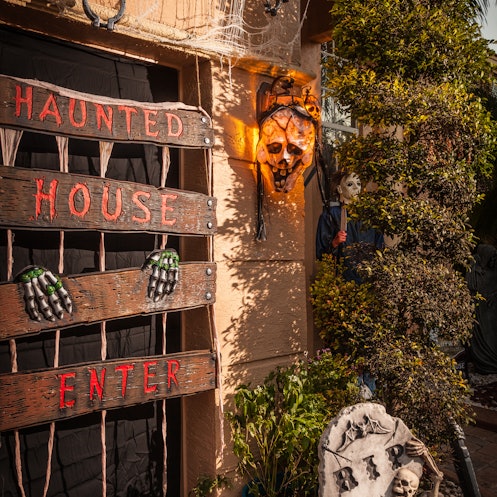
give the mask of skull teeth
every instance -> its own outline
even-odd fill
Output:
[[[272,172],[276,174],[277,173],[278,173],[282,176],[285,176],[290,174],[293,172],[293,168],[282,168],[272,167]]]

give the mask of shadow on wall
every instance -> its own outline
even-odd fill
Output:
[[[278,363],[290,362],[288,358],[304,352],[307,336],[305,256],[303,176],[299,180],[296,187],[289,193],[273,193],[264,195],[264,214],[267,231],[267,241],[256,242],[257,214],[257,186],[255,176],[255,151],[259,133],[256,117],[256,95],[259,83],[253,75],[233,69],[233,78],[222,82],[223,88],[215,102],[214,116],[226,116],[218,126],[223,129],[223,136],[217,136],[215,154],[228,155],[228,160],[219,162],[215,168],[218,227],[216,238],[216,258],[218,262],[217,294],[223,297],[222,307],[218,307],[217,314],[218,327],[222,332],[224,360],[233,366],[261,360],[261,376],[265,374],[268,363],[263,361],[277,358]],[[229,388],[250,380],[255,381],[253,367],[248,380],[246,367],[230,369]]]

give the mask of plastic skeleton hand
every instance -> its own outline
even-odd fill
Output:
[[[421,457],[424,461],[431,473],[431,476],[434,483],[432,490],[427,493],[423,494],[423,496],[430,497],[438,497],[440,484],[443,479],[443,473],[439,469],[424,443],[414,437],[406,443],[406,454],[410,457]]]
[[[24,288],[24,298],[26,305],[26,310],[32,320],[41,321],[42,316],[48,320],[54,322],[56,318],[62,319],[64,314],[64,308],[70,314],[72,314],[72,303],[68,294],[63,286],[59,276],[54,274],[46,268],[38,266],[29,266],[24,269],[16,276],[15,281],[23,284]]]
[[[152,268],[152,273],[150,276],[148,288],[148,297],[152,299],[156,302],[163,298],[164,296],[172,293],[176,287],[179,279],[179,257],[175,249],[167,249],[161,250],[155,250],[148,256],[141,270]]]

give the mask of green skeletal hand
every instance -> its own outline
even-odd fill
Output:
[[[152,269],[149,281],[148,290],[148,297],[152,299],[156,302],[163,298],[164,296],[172,293],[176,287],[179,279],[179,256],[175,249],[154,250],[147,258],[141,270]]]
[[[72,302],[58,275],[54,275],[50,270],[40,266],[28,266],[21,271],[15,278],[15,282],[22,283],[24,290],[24,298],[26,305],[26,310],[32,320],[41,321],[42,317],[50,321],[54,322],[56,318],[62,319],[64,315],[64,309],[70,314],[72,314]]]

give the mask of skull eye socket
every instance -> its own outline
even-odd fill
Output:
[[[403,486],[409,486],[409,481],[405,480],[401,480],[402,487]]]
[[[269,153],[273,154],[277,154],[281,152],[282,148],[282,144],[277,142],[275,142],[267,145],[267,149]]]
[[[299,147],[293,144],[289,144],[287,148],[288,153],[289,153],[293,155],[301,155],[303,152],[303,150]]]

